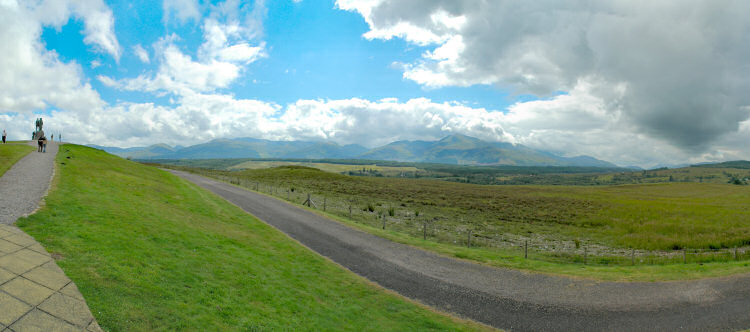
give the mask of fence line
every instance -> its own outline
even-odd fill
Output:
[[[377,229],[406,234],[414,238],[472,248],[487,248],[511,251],[524,258],[544,261],[564,263],[578,263],[592,265],[652,265],[721,262],[750,259],[750,247],[742,247],[711,249],[650,250],[628,248],[615,248],[586,244],[579,245],[578,241],[537,241],[533,238],[514,234],[489,232],[478,227],[460,225],[456,227],[440,222],[444,217],[422,212],[417,213],[394,206],[386,206],[374,204],[357,198],[339,199],[293,186],[284,187],[274,184],[268,185],[234,176],[223,175],[207,169],[190,169],[190,171],[253,190],[301,205],[311,206],[342,218]]]

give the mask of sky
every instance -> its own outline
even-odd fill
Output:
[[[652,167],[663,165],[750,159],[750,18],[750,1],[619,1],[345,0],[209,1],[187,0],[140,1],[66,0],[0,0],[0,125],[12,139],[29,139],[37,117],[44,117],[46,133],[62,134],[67,142],[125,147],[162,143],[187,146],[219,138],[250,137],[277,140],[323,140],[374,147],[400,140],[435,140],[451,134],[463,134],[486,140],[520,144],[566,156],[588,155],[624,166]]]

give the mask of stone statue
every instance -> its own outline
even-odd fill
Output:
[[[42,118],[37,118],[35,123],[35,127],[36,129],[33,134],[32,136],[32,140],[37,140],[42,137],[44,137],[43,125],[43,121]]]

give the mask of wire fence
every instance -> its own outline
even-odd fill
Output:
[[[426,211],[418,212],[404,208],[396,204],[388,206],[357,197],[341,198],[289,184],[284,185],[265,183],[237,176],[229,176],[224,172],[199,168],[166,167],[177,168],[210,177],[284,200],[294,204],[303,204],[346,220],[371,227],[409,235],[413,238],[471,248],[486,248],[529,259],[562,263],[576,263],[592,265],[659,265],[739,261],[750,259],[750,247],[707,249],[652,250],[628,248],[616,248],[593,244],[583,244],[576,240],[554,240],[509,233],[501,233],[476,226],[447,222],[446,217]]]

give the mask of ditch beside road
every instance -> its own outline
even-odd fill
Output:
[[[360,275],[398,293],[445,311],[452,312],[499,328],[513,330],[698,330],[735,330],[750,327],[750,312],[746,310],[750,305],[750,275],[690,281],[621,283],[617,282],[605,282],[529,273],[508,269],[494,268],[442,256],[380,238],[354,229],[291,204],[228,184],[185,172],[169,171],[221,196],[263,221],[275,227],[309,248]]]

